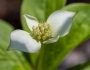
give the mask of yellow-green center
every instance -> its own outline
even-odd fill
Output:
[[[38,24],[38,26],[37,27],[33,26],[32,29],[33,29],[32,34],[34,38],[38,41],[41,41],[42,42],[51,38],[51,34],[50,25],[46,23],[41,23],[43,24]]]

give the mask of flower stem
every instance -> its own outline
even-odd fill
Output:
[[[44,45],[42,44],[39,57],[37,66],[37,70],[42,70],[42,62],[44,50]]]

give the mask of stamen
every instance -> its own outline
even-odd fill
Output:
[[[51,32],[49,24],[45,23],[41,24],[37,24],[39,25],[37,27],[33,26],[32,29],[33,29],[32,33],[34,38],[38,41],[41,41],[42,42],[51,38]]]

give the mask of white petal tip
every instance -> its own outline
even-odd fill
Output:
[[[22,15],[26,18],[30,16],[27,14]]]
[[[36,41],[36,40],[32,38],[28,32],[21,30],[16,30],[12,32],[10,37],[11,41],[10,39],[10,44],[7,50],[18,50],[23,52],[34,53],[40,50],[41,46],[41,43]]]
[[[32,27],[35,26],[37,26],[39,22],[38,21],[36,18],[27,14],[23,15],[26,21],[27,25],[32,32]]]

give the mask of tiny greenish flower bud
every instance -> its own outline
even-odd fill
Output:
[[[33,30],[33,35],[36,36],[36,32],[34,31]]]
[[[42,37],[43,42],[46,38],[45,36],[42,36]]]
[[[38,24],[39,27],[43,26],[41,25],[43,24]]]
[[[43,31],[46,33],[48,33],[48,31],[46,30]]]
[[[32,29],[33,29],[32,34],[35,36],[33,36],[37,41],[41,41],[41,42],[49,39],[50,37],[51,39],[51,35],[50,30],[51,32],[49,24],[45,23],[41,23],[43,24],[38,24],[38,26],[37,27],[33,26]]]
[[[41,31],[44,31],[44,27],[41,27]]]
[[[41,31],[38,29],[35,31],[38,33]]]
[[[37,27],[35,31],[35,32],[39,33],[40,31],[39,27]]]
[[[50,30],[50,26],[51,25],[47,24],[49,30]]]
[[[34,32],[36,29],[36,27],[34,26],[32,28]]]
[[[39,36],[37,36],[37,39],[40,40],[42,38]]]
[[[36,27],[36,30],[39,30],[39,27]]]
[[[35,31],[34,33],[36,37],[38,34],[39,33]]]
[[[33,31],[36,27],[34,26],[32,27]]]
[[[48,26],[45,22],[44,27],[44,29],[48,29]]]
[[[38,32],[38,35],[41,36],[43,34],[40,32]]]
[[[48,34],[48,37],[51,38],[51,34]]]
[[[44,29],[48,29],[48,26],[44,26]]]
[[[52,31],[48,30],[47,29],[47,33],[50,34],[52,34],[50,32]]]
[[[40,32],[43,34],[46,32],[42,31]]]
[[[48,37],[50,35],[47,33],[45,33],[45,36]]]

